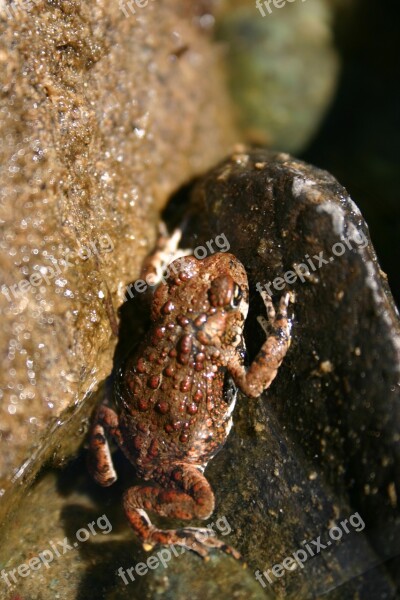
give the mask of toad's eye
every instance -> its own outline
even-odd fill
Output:
[[[236,284],[235,283],[232,300],[232,305],[236,307],[238,306],[243,295],[242,296],[242,291],[240,286]]]

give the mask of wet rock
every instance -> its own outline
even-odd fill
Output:
[[[199,182],[194,193],[193,219],[182,244],[196,246],[224,232],[231,245],[230,249],[246,266],[251,285],[250,312],[247,338],[250,357],[254,356],[264,339],[255,316],[266,314],[257,288],[267,288],[276,300],[287,290],[295,293],[292,346],[272,387],[256,403],[243,398],[236,416],[236,427],[226,447],[209,467],[210,480],[218,479],[218,510],[232,519],[240,549],[253,566],[261,570],[274,565],[313,538],[327,539],[327,531],[357,511],[365,523],[364,531],[345,535],[332,549],[326,549],[299,569],[274,580],[273,589],[291,597],[308,597],[333,589],[330,597],[393,598],[395,588],[382,567],[370,570],[398,553],[399,522],[398,504],[399,476],[399,358],[400,352],[399,319],[384,275],[381,271],[362,216],[344,188],[329,174],[285,154],[239,150]],[[393,564],[392,575],[396,579],[399,570]],[[221,483],[217,475],[221,472],[225,474]]]
[[[174,2],[130,4],[58,0],[1,5],[1,126],[0,215],[2,230],[0,259],[1,279],[0,308],[2,316],[1,345],[2,378],[0,385],[0,521],[49,457],[62,461],[82,443],[86,418],[93,405],[93,393],[111,369],[116,337],[116,312],[123,299],[125,285],[137,276],[143,258],[154,243],[158,213],[171,192],[225,154],[232,138],[228,104],[220,82],[219,69],[207,29],[203,25],[204,4],[195,2],[182,9]],[[197,82],[206,80],[210,86],[199,86]]]
[[[97,487],[86,472],[84,454],[60,474],[46,473],[30,491],[19,512],[19,527],[4,531],[0,562],[7,572],[49,547],[49,541],[76,540],[77,531],[106,514],[113,528],[104,536],[100,531],[50,565],[22,579],[11,589],[33,600],[58,597],[149,598],[282,598],[305,599],[322,596],[333,599],[381,600],[396,597],[395,586],[383,561],[398,552],[398,423],[399,323],[387,285],[378,265],[365,222],[350,197],[332,176],[285,154],[240,149],[199,181],[194,191],[183,247],[198,247],[224,233],[232,251],[244,262],[249,275],[251,296],[246,335],[250,358],[254,357],[264,338],[256,317],[266,313],[257,288],[298,268],[298,278],[285,286],[296,294],[293,310],[293,343],[275,381],[267,392],[256,401],[240,396],[234,415],[234,427],[224,449],[209,463],[206,474],[216,494],[216,511],[210,520],[225,519],[231,529],[225,539],[241,551],[248,569],[221,553],[214,553],[209,564],[189,552],[170,560],[166,569],[158,567],[125,584],[118,571],[121,566],[125,571],[150,557],[135,539],[122,514],[121,499],[125,487],[134,484],[132,466],[117,452],[115,456],[119,482],[107,489]],[[301,550],[307,555],[294,564],[293,555]],[[285,292],[270,287],[275,301]],[[292,558],[288,569],[281,566],[286,558]]]
[[[335,174],[338,179],[360,199],[360,208],[368,221],[376,250],[384,270],[389,276],[390,286],[398,306],[400,305],[400,207],[398,189],[398,166],[400,162],[400,149],[396,124],[398,116],[396,100],[400,92],[400,80],[392,76],[397,64],[396,48],[398,39],[397,21],[384,3],[378,5],[372,0],[350,2],[346,1],[337,19],[336,45],[344,61],[336,97],[322,128],[302,157],[306,162],[315,163]],[[355,108],[350,114],[349,107]]]
[[[332,99],[336,87],[338,71],[338,59],[333,42],[333,26],[334,10],[325,0],[280,2],[280,9],[270,3],[270,13],[262,1],[259,10],[253,2],[236,0],[223,3],[218,21],[218,39],[224,43],[227,68],[232,95],[237,104],[237,120],[241,128],[241,139],[251,143],[270,146],[286,151],[300,152],[314,135]]]
[[[255,580],[250,570],[241,563],[222,553],[214,553],[207,563],[191,552],[175,555],[167,549],[156,548],[150,553],[146,553],[132,534],[123,514],[121,504],[123,489],[132,482],[128,466],[122,463],[121,457],[116,456],[121,481],[107,490],[99,489],[86,473],[85,462],[82,458],[72,462],[62,473],[48,472],[32,487],[20,507],[19,528],[11,527],[3,533],[0,551],[0,566],[7,576],[0,579],[0,600],[7,599],[17,590],[21,597],[31,600],[53,600],[57,598],[84,600],[91,598],[122,600],[126,598],[177,599],[191,598],[232,598],[258,600],[273,598],[272,594],[266,595]],[[26,564],[29,569],[28,576],[22,577],[15,570],[13,579],[12,570]],[[44,557],[39,563],[34,570],[29,568],[29,560],[40,555]],[[147,569],[143,565],[152,555],[158,563]],[[225,535],[228,529],[221,526],[220,529]]]

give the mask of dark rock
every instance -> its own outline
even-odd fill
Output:
[[[121,505],[122,490],[133,483],[133,468],[117,452],[116,465],[120,480],[109,489],[101,489],[89,480],[82,458],[56,477],[52,472],[43,477],[22,504],[18,529],[10,527],[5,538],[3,565],[7,571],[26,561],[27,552],[19,540],[26,539],[32,554],[48,547],[49,540],[75,539],[76,531],[105,513],[114,527],[111,533],[86,542],[51,566],[51,571],[42,570],[19,582],[18,590],[33,600],[52,598],[56,592],[80,600],[87,597],[118,598],[259,598],[284,597],[299,600],[327,597],[337,600],[386,600],[395,598],[396,563],[382,564],[398,552],[398,422],[399,322],[385,279],[381,275],[363,218],[343,188],[331,175],[283,154],[237,148],[237,153],[202,178],[195,187],[183,247],[198,247],[224,233],[231,249],[246,265],[251,286],[250,311],[245,334],[251,360],[264,339],[255,317],[266,313],[255,284],[265,285],[321,251],[329,262],[285,288],[295,291],[296,300],[293,306],[293,343],[272,387],[256,401],[240,396],[234,419],[234,428],[225,446],[205,472],[216,494],[217,507],[210,521],[225,518],[232,530],[225,539],[242,553],[248,568],[221,553],[214,553],[209,563],[190,553],[172,559],[165,570],[155,569],[125,586],[117,572],[120,567],[127,569],[148,558],[126,524]],[[303,567],[287,570],[277,567],[278,579],[270,571],[299,550],[306,553]],[[262,578],[265,588],[255,580],[256,571],[268,573]],[[328,533],[333,526],[339,538],[335,541]],[[272,289],[274,301],[285,291]],[[350,250],[345,239],[353,242]]]
[[[237,152],[198,182],[194,192],[192,207],[194,214],[182,245],[195,247],[223,232],[247,270],[251,288],[247,338],[250,358],[256,353],[264,338],[255,317],[265,313],[256,285],[265,285],[311,259],[316,268],[290,284],[278,281],[279,290],[269,287],[276,300],[288,289],[295,292],[292,346],[271,388],[255,403],[243,397],[236,415],[236,428],[226,447],[211,464],[208,471],[211,481],[215,480],[219,511],[232,521],[240,550],[256,569],[274,565],[300,547],[302,540],[327,539],[327,529],[358,511],[366,526],[362,532],[343,535],[341,542],[305,564],[305,568],[286,575],[273,584],[274,589],[283,588],[290,597],[305,598],[332,589],[398,554],[399,517],[398,513],[400,416],[399,401],[400,342],[398,317],[384,274],[380,271],[366,225],[358,209],[347,193],[331,175],[284,154],[238,148]],[[345,585],[346,594],[359,593],[362,598],[393,598],[394,587],[381,567]],[[344,598],[342,587],[332,597]],[[320,266],[316,256],[328,261]],[[395,564],[391,574],[397,575]]]

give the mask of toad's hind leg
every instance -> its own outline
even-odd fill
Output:
[[[116,481],[117,477],[113,464],[108,442],[106,435],[112,436],[119,443],[121,436],[120,437],[118,418],[117,414],[111,409],[105,405],[101,405],[96,415],[91,428],[89,442],[89,451],[87,459],[88,470],[97,483],[105,487],[111,485]]]
[[[194,465],[178,464],[163,476],[162,483],[169,487],[136,486],[127,490],[124,497],[124,508],[130,524],[143,543],[144,549],[150,549],[157,544],[168,545],[172,544],[182,546],[195,552],[205,558],[213,548],[220,549],[236,558],[240,558],[239,553],[215,537],[214,533],[211,529],[191,527],[165,530],[156,528],[151,522],[146,511],[150,511],[162,516],[186,520],[195,519],[207,519],[212,513],[214,509],[214,495],[208,482],[202,473]]]

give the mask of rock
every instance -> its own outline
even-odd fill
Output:
[[[340,80],[334,102],[324,123],[311,145],[301,157],[305,162],[314,163],[331,172],[360,199],[360,208],[368,221],[381,266],[388,275],[392,292],[396,302],[400,307],[400,246],[399,242],[400,222],[400,208],[398,188],[398,166],[400,162],[400,149],[396,124],[398,117],[397,98],[400,92],[400,80],[392,76],[398,64],[395,49],[398,39],[397,20],[384,4],[377,4],[372,0],[367,0],[361,4],[355,0],[345,0],[342,6],[338,7],[336,45],[343,58]]]
[[[93,523],[97,533],[64,556],[24,578],[18,577],[18,593],[33,600],[59,597],[150,598],[305,598],[326,596],[334,600],[357,598],[362,600],[395,598],[395,586],[382,562],[396,553],[398,534],[397,494],[398,484],[398,423],[399,323],[386,282],[381,275],[365,222],[350,197],[332,176],[285,154],[239,148],[237,152],[199,180],[195,188],[182,247],[196,248],[224,233],[231,249],[246,265],[251,286],[250,312],[245,333],[251,359],[262,344],[263,333],[255,317],[266,313],[256,287],[298,269],[298,279],[285,287],[294,291],[292,345],[273,385],[256,401],[240,396],[234,415],[234,427],[224,448],[210,463],[205,473],[215,491],[217,507],[210,520],[224,519],[229,525],[226,541],[240,550],[248,565],[247,569],[222,553],[215,553],[208,564],[190,553],[171,559],[165,569],[158,567],[125,583],[118,569],[126,570],[149,559],[126,524],[121,505],[123,490],[134,483],[132,467],[117,451],[115,456],[119,482],[107,489],[98,488],[90,479],[85,468],[84,453],[61,473],[46,472],[21,505],[16,526],[5,532],[0,564],[8,572],[66,536],[72,546],[79,530]],[[112,527],[105,536],[95,524],[104,514]],[[301,264],[320,264],[320,256],[329,262],[307,273]],[[122,312],[122,330],[129,326],[132,313]],[[271,285],[274,301],[285,292]],[[291,569],[281,567],[285,558],[292,558]],[[300,551],[299,560],[293,569],[293,554]]]
[[[370,570],[398,553],[399,521],[398,505],[399,475],[399,358],[400,352],[399,319],[384,275],[381,271],[362,216],[344,188],[329,174],[281,153],[239,150],[200,181],[194,193],[193,216],[182,246],[199,246],[223,233],[230,242],[230,250],[245,264],[251,285],[249,326],[247,331],[250,359],[256,353],[264,338],[255,316],[266,314],[256,287],[267,285],[276,301],[287,289],[295,293],[292,346],[272,387],[255,403],[243,397],[233,434],[225,449],[209,466],[210,479],[217,482],[218,510],[233,521],[239,548],[254,567],[263,571],[302,546],[301,541],[327,537],[327,530],[357,511],[365,523],[365,530],[344,538],[330,553],[327,549],[300,569],[274,581],[273,589],[291,597],[310,597],[348,582],[329,597],[359,593],[361,598],[394,598],[394,586],[382,568]],[[398,571],[394,565],[391,576],[398,578]],[[222,483],[217,473],[225,473]]]
[[[286,2],[280,9],[270,5],[271,14],[260,1],[264,15],[251,3],[241,0],[228,1],[222,4],[218,21],[218,39],[222,41],[226,49],[226,61],[231,91],[237,106],[236,115],[241,128],[241,138],[249,143],[271,146],[278,149],[297,153],[303,149],[315,133],[332,100],[338,77],[338,59],[333,43],[332,24],[334,13],[325,0]]]
[[[215,553],[207,563],[189,551],[176,557],[165,548],[158,566],[145,572],[141,566],[150,556],[159,557],[160,548],[156,548],[150,553],[146,553],[135,539],[121,511],[121,498],[123,487],[129,485],[129,470],[116,485],[106,490],[99,489],[87,475],[84,461],[80,459],[70,463],[62,473],[51,471],[41,478],[21,504],[19,527],[10,528],[0,550],[0,565],[8,577],[0,579],[0,600],[17,590],[21,597],[31,600],[53,600],[59,598],[122,600],[126,598],[178,599],[190,597],[194,600],[205,598],[236,598],[240,600],[263,600],[274,596],[265,594],[253,577],[251,570],[223,553]],[[16,583],[9,571],[23,564],[29,565],[29,559],[43,552],[48,569],[43,561],[39,561],[40,566],[24,578],[15,573]],[[117,457],[119,475],[124,472],[124,466]],[[53,543],[60,554],[59,557],[49,542]],[[94,534],[87,535],[91,530],[87,527],[91,523]],[[226,529],[220,526],[221,532],[226,533]],[[127,570],[133,567],[130,576]]]
[[[2,316],[1,345],[2,379],[0,383],[0,522],[12,503],[14,507],[30,482],[49,457],[61,461],[79,448],[85,432],[85,421],[95,402],[94,392],[111,370],[117,324],[116,312],[123,299],[125,286],[137,276],[144,256],[154,244],[158,214],[170,194],[188,180],[226,154],[232,140],[229,110],[209,33],[203,25],[201,2],[178,8],[173,0],[161,3],[115,3],[36,0],[30,3],[2,4],[0,61],[2,66],[0,204],[2,231],[0,260],[1,278],[0,308]],[[208,79],[209,87],[199,86],[197,82]]]

